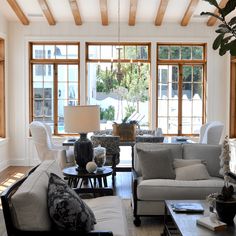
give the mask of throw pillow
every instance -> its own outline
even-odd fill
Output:
[[[144,179],[175,179],[175,173],[173,167],[173,162],[170,156],[170,150],[168,149],[164,149],[156,151],[146,151],[139,149],[137,151],[143,178]]]
[[[195,159],[174,159],[173,163],[174,167],[174,168],[178,168],[191,165],[196,164],[205,164],[206,166],[206,162],[205,160]]]
[[[195,164],[182,167],[176,168],[175,170],[176,176],[176,180],[189,180],[187,181],[196,180],[202,180],[209,179],[210,177],[206,167],[204,164],[200,163],[201,164]]]
[[[49,214],[56,228],[59,230],[75,231],[86,232],[90,231],[94,229],[94,224],[96,224],[96,220],[94,214],[87,204],[77,195],[75,191],[68,186],[66,182],[65,182],[59,177],[55,174],[51,173],[49,180],[48,187],[48,206]]]

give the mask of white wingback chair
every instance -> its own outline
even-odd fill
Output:
[[[57,145],[54,145],[52,141],[52,135],[50,127],[41,122],[37,121],[32,121],[29,127],[39,158],[41,161],[55,159],[57,160],[59,164],[62,169],[66,167],[75,165],[75,161],[73,151],[68,149],[69,148]]]
[[[201,126],[200,132],[199,143],[202,143],[216,145],[220,143],[224,127],[224,124],[218,121],[211,121]]]

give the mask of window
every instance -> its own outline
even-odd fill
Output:
[[[157,64],[158,76],[157,87],[158,85],[157,94],[157,127],[162,128],[163,133],[171,135],[193,135],[199,133],[200,126],[201,126],[205,119],[205,83],[206,79],[205,70],[206,65],[205,54],[205,44],[193,45],[165,44],[157,44]]]
[[[79,43],[31,43],[30,45],[30,117],[30,123],[32,120],[43,121],[50,125],[54,134],[64,134],[64,105],[79,105]]]
[[[0,38],[0,137],[4,138],[6,134],[5,131],[5,76],[4,72],[5,62],[5,51],[4,40]]]
[[[87,43],[87,99],[89,104],[100,105],[100,109],[101,129],[112,128],[113,122],[120,122],[123,120],[135,120],[143,127],[147,127],[150,125],[149,116],[149,97],[150,75],[150,43],[120,43],[119,45],[115,43]],[[119,73],[119,66],[122,73],[121,76],[117,76]]]
[[[236,57],[231,56],[231,75],[230,84],[230,138],[236,138]]]

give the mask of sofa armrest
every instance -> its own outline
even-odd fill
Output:
[[[137,192],[138,180],[138,176],[137,172],[133,169],[132,170],[132,188],[133,202],[134,216],[136,216],[137,212]]]

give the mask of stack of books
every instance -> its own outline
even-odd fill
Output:
[[[214,221],[208,216],[206,217],[204,217],[197,219],[197,224],[198,224],[207,228],[213,231],[221,231],[226,229],[227,225],[227,224],[218,220],[214,220]]]
[[[177,213],[203,213],[204,211],[204,210],[203,206],[199,203],[175,203],[177,204],[173,204],[172,207],[173,211]]]

